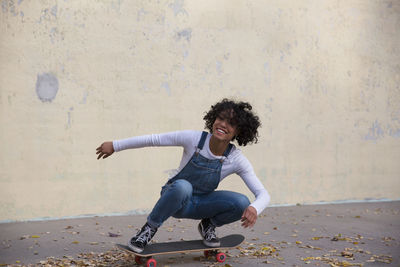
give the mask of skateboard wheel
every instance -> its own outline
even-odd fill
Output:
[[[216,255],[216,259],[217,261],[222,263],[225,262],[226,257],[225,253],[221,253],[223,252],[219,253]]]
[[[146,267],[156,267],[157,263],[155,259],[151,258],[152,259],[147,260]]]
[[[136,264],[140,265],[143,264],[142,257],[136,255],[135,258],[135,260]]]

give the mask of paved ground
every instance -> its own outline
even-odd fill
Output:
[[[205,259],[201,253],[181,254],[157,257],[158,266],[261,266],[268,264],[272,266],[389,266],[400,266],[400,201],[390,202],[315,205],[267,208],[253,229],[243,229],[238,222],[218,229],[218,234],[222,236],[231,233],[240,233],[246,236],[245,242],[238,248],[229,251],[227,261],[222,265],[210,259]],[[24,222],[0,224],[0,266],[12,265],[65,266],[71,265],[82,266],[135,266],[134,260],[130,255],[116,249],[115,243],[125,243],[145,221],[145,216],[120,216],[116,217],[99,217],[36,222]],[[160,229],[155,238],[156,242],[198,238],[197,221],[170,219]]]

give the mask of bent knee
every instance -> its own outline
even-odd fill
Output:
[[[186,180],[182,179],[178,179],[171,184],[171,189],[172,189],[177,192],[176,193],[187,196],[190,195],[192,195],[193,189],[192,184]]]
[[[238,194],[238,195],[235,199],[235,203],[236,207],[242,211],[242,212],[250,205],[250,201],[249,201],[248,197],[242,194]]]

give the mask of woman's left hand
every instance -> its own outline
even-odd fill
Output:
[[[244,212],[241,219],[242,225],[245,228],[254,226],[255,222],[256,224],[257,216],[257,212],[255,208],[251,206],[248,206]]]

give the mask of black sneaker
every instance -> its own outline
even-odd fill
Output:
[[[128,243],[128,247],[133,251],[139,253],[141,253],[144,249],[144,248],[152,238],[157,231],[157,229],[156,228],[152,228],[148,223],[146,223],[137,234],[133,237],[131,239]]]
[[[215,226],[211,223],[210,219],[202,219],[198,226],[198,229],[203,239],[203,242],[206,246],[211,247],[219,247],[220,245],[220,241],[216,235],[215,230]]]

